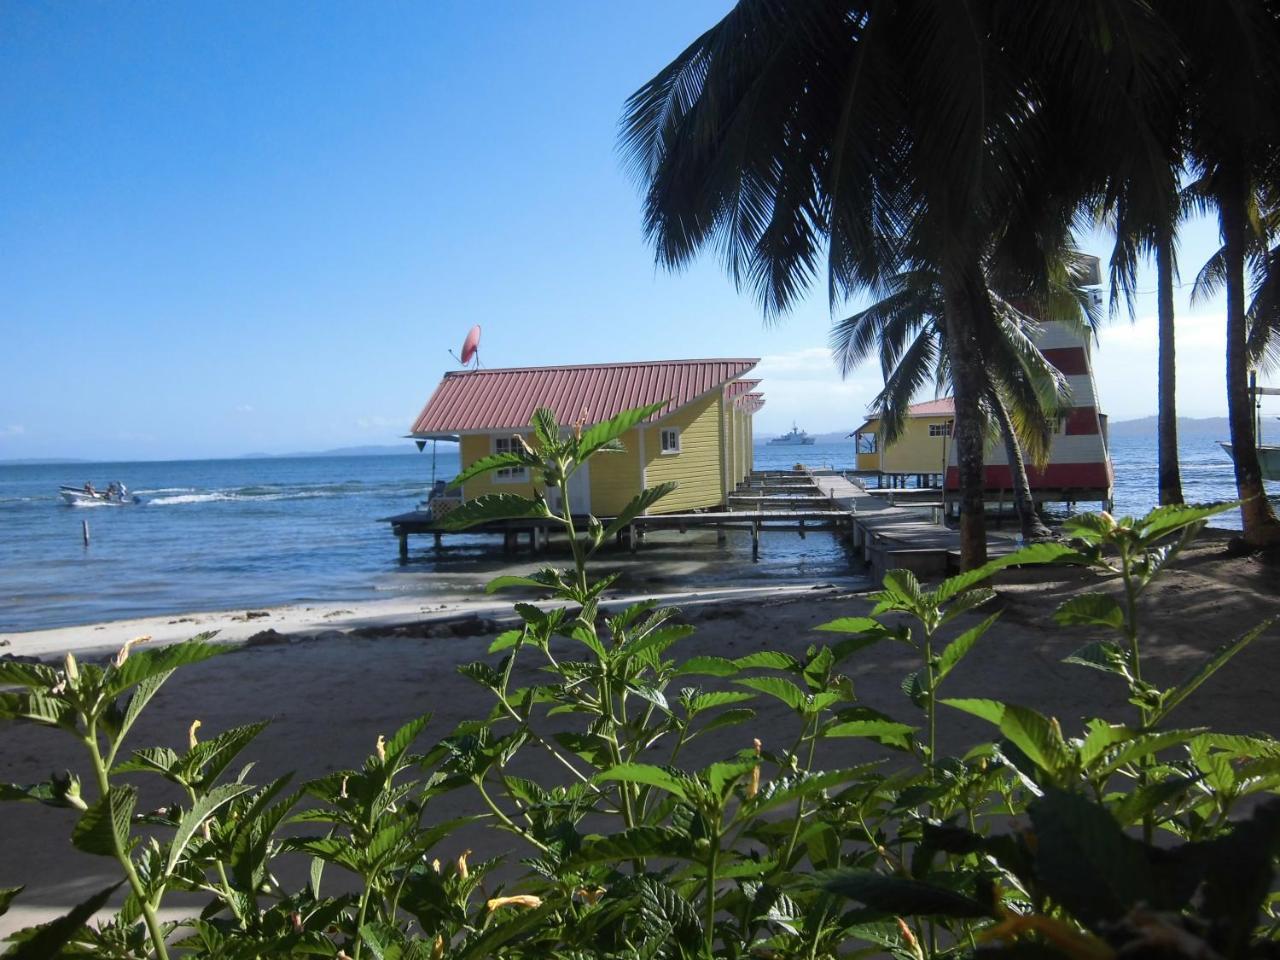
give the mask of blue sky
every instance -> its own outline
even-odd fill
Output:
[[[0,288],[0,457],[151,458],[230,455],[394,442],[429,394],[471,323],[483,325],[482,359],[490,366],[708,356],[759,356],[769,402],[758,418],[758,433],[784,429],[794,418],[813,433],[855,426],[879,383],[872,366],[841,383],[823,347],[831,317],[823,288],[784,321],[766,328],[753,301],[735,291],[712,258],[676,275],[658,272],[641,236],[640,201],[615,152],[618,117],[625,97],[728,8],[727,1],[354,4],[12,3],[0,6]],[[1123,320],[1104,334],[1096,368],[1104,407],[1117,420],[1154,410],[1154,296],[1144,299],[1136,326]],[[1182,410],[1193,417],[1223,414],[1221,306],[1183,304]],[[1183,254],[1188,279],[1215,242],[1211,224],[1188,229]]]

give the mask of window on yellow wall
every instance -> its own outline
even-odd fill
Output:
[[[941,424],[935,423],[929,425],[929,437],[949,437],[951,434],[951,429],[952,423],[950,421]]]
[[[665,428],[660,431],[661,451],[662,455],[678,454],[680,451],[680,431],[676,428]]]
[[[495,480],[499,482],[524,482],[527,478],[527,471],[524,466],[518,467],[504,467],[495,471]],[[517,452],[518,445],[514,437],[494,437],[493,442],[493,450],[494,454]]]

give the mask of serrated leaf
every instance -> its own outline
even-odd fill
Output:
[[[113,893],[122,885],[123,880],[103,890],[79,904],[66,914],[50,922],[28,931],[23,931],[12,938],[16,943],[4,954],[5,960],[48,960],[62,955],[63,948],[83,929],[97,912],[101,910]]]
[[[678,665],[673,674],[677,676],[691,675],[732,676],[740,671],[734,661],[719,656],[697,656],[689,659]]]
[[[581,462],[606,445],[618,439],[629,430],[666,406],[671,401],[665,400],[621,412],[609,420],[594,425],[583,432],[577,447],[577,459]]]
[[[0,888],[0,917],[7,912],[12,901],[24,888],[23,886],[14,887]]]
[[[1124,609],[1116,599],[1105,594],[1091,593],[1075,597],[1062,604],[1054,613],[1054,620],[1061,625],[1081,625],[1104,626],[1114,630],[1123,630],[1125,619]]]
[[[754,699],[754,694],[743,691],[713,691],[699,694],[689,699],[686,709],[691,717],[712,708],[748,701]]]
[[[1142,844],[1126,835],[1112,816],[1103,808],[1078,795],[1056,790],[1051,790],[1027,806],[1035,830],[1037,875],[1043,890],[1085,925],[1095,928],[1098,923],[1118,920],[1140,902],[1153,903],[1155,891],[1149,863]]]
[[[678,484],[672,480],[645,489],[631,499],[602,532],[601,541],[606,542],[631,524],[634,519],[677,488]]]
[[[740,669],[767,669],[791,671],[799,669],[799,664],[795,657],[779,651],[767,650],[762,650],[736,658],[732,661]]]
[[[537,456],[524,450],[523,446],[517,445],[520,449],[487,455],[477,460],[459,472],[449,483],[449,489],[457,489],[470,480],[489,472],[505,468],[524,468],[541,466],[541,461]]]
[[[1068,760],[1066,745],[1056,724],[1048,718],[1029,708],[987,699],[945,699],[942,703],[980,717],[998,726],[1002,734],[1039,767],[1052,775],[1057,774]]]
[[[45,664],[23,662],[15,660],[0,660],[0,685],[12,685],[23,686],[46,691],[58,683],[58,670]]]
[[[593,779],[598,782],[611,780],[643,784],[659,788],[684,800],[689,799],[686,787],[681,776],[657,766],[647,764],[623,763],[612,767],[596,775]]]
[[[440,525],[447,530],[461,530],[484,523],[502,520],[531,518],[550,519],[551,514],[544,500],[525,497],[514,494],[501,493],[485,495],[464,501],[462,505],[448,512],[440,521]]]
[[[1095,641],[1080,648],[1066,658],[1061,662],[1084,666],[1128,679],[1131,675],[1129,670],[1125,651],[1116,644],[1106,641]]]
[[[869,617],[841,617],[816,626],[814,629],[822,631],[852,634],[861,634],[871,632],[877,633],[886,629],[879,621]]]
[[[68,701],[36,692],[0,692],[0,720],[8,719],[29,721],[71,730],[76,728],[76,711]]]
[[[997,612],[988,617],[978,624],[962,633],[946,647],[940,655],[934,684],[941,682],[954,668],[990,628],[1001,614]]]
[[[493,640],[487,650],[488,654],[492,655],[514,647],[519,643],[523,635],[523,631],[519,630],[509,630],[501,633]]]
[[[1173,533],[1239,506],[1241,501],[1236,501],[1199,505],[1169,505],[1157,507],[1138,521],[1136,525],[1145,544],[1149,545]]]
[[[202,796],[182,815],[169,846],[164,872],[165,877],[172,876],[191,838],[203,822],[216,810],[236,797],[252,790],[252,786],[240,783],[229,783],[214,788]]]
[[[1169,713],[1189,696],[1232,658],[1256,639],[1276,622],[1277,617],[1270,617],[1234,640],[1223,645],[1216,650],[1188,677],[1167,693],[1162,700],[1159,708],[1149,722],[1153,725],[1168,717]]]
[[[228,644],[215,644],[207,642],[214,634],[207,632],[186,641],[151,650],[134,650],[120,667],[110,666],[106,672],[104,685],[107,695],[113,697],[149,678],[168,673],[180,667],[191,665],[225,653],[232,649]]]
[[[881,913],[896,916],[939,916],[959,918],[981,918],[991,916],[991,911],[981,902],[957,892],[910,878],[880,874],[870,870],[854,868],[844,868],[820,872],[814,875],[815,882],[825,891],[857,901]]]
[[[137,796],[137,790],[130,786],[112,786],[107,794],[103,795],[82,814],[72,831],[72,844],[83,852],[104,856],[116,856],[118,851],[130,850],[130,829]]]
[[[804,713],[810,709],[810,700],[806,693],[789,680],[781,677],[762,676],[737,679],[734,683],[760,692],[779,700],[797,712]]]

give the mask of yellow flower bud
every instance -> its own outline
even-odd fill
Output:
[[[385,737],[380,734],[377,738],[375,745],[375,750],[380,762],[385,762],[386,758]]]
[[[73,654],[69,652],[65,655],[64,663],[66,676],[69,681],[73,683],[77,682],[79,678],[79,673],[77,664]]]
[[[469,875],[467,863],[467,859],[472,851],[467,848],[457,859],[455,865],[457,873],[461,878],[466,879]]]
[[[444,954],[445,942],[442,934],[437,934],[433,944],[431,955],[431,960],[441,960]]]
[[[202,723],[198,718],[191,723],[188,736],[190,749],[194,749],[197,745],[197,732],[202,725]]]
[[[486,905],[489,912],[508,905],[531,909],[536,909],[542,905],[542,899],[533,895],[515,895],[493,898],[487,901]]]
[[[123,666],[129,655],[131,648],[138,644],[150,641],[151,637],[148,635],[142,635],[126,641],[117,653],[113,661],[113,665],[117,669]]]

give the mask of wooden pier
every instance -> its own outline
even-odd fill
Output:
[[[726,508],[695,512],[641,515],[618,534],[618,543],[637,553],[649,530],[714,530],[722,543],[728,530],[750,531],[753,561],[759,561],[763,534],[786,532],[803,536],[816,531],[828,531],[848,540],[874,583],[879,583],[888,569],[907,568],[923,577],[944,576],[958,567],[959,533],[942,524],[942,506],[937,488],[867,488],[850,472],[809,469],[802,471],[756,471],[727,498]],[[514,552],[524,540],[533,554],[545,548],[551,535],[560,531],[559,525],[536,519],[497,521],[468,529],[465,533],[501,535],[505,552]],[[409,536],[430,534],[439,547],[444,535],[458,532],[441,527],[425,510],[385,518],[398,538],[401,562],[407,562]],[[994,555],[1017,548],[1012,537],[992,533],[988,551]],[[599,518],[607,525],[612,518]]]

